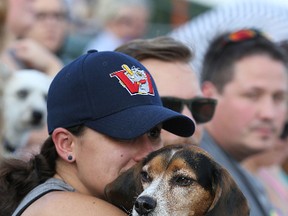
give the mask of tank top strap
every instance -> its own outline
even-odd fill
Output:
[[[39,185],[29,192],[24,198],[18,206],[12,215],[13,216],[20,216],[25,210],[27,208],[34,202],[41,197],[50,192],[55,191],[70,191],[72,192],[76,190],[63,181],[59,179],[53,178],[51,178]]]

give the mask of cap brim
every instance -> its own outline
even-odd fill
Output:
[[[144,134],[157,125],[163,122],[163,129],[168,131],[179,136],[188,137],[194,133],[195,129],[195,125],[193,121],[189,118],[181,114],[161,106],[155,105],[148,105],[144,106],[140,106],[132,107],[108,116],[92,121],[85,122],[86,126],[111,137],[121,139],[133,139],[140,136]]]

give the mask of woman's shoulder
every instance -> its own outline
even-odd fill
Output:
[[[118,216],[128,215],[116,207],[109,203],[105,201],[95,197],[82,194],[75,192],[59,191],[55,191],[47,194],[42,197],[36,201],[26,209],[22,216],[40,216],[52,215],[55,216],[76,216],[81,215],[90,216],[105,215]]]

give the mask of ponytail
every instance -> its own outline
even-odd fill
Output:
[[[0,162],[0,215],[11,215],[20,203],[23,198],[34,188],[48,179],[54,176],[56,172],[56,160],[58,156],[53,140],[52,140],[51,135],[44,143],[39,154],[36,155],[27,162],[19,159],[5,159]],[[77,126],[72,128],[66,129],[76,136],[81,134],[84,130],[84,126]]]
[[[31,190],[51,177],[55,174],[55,159],[57,158],[57,154],[51,136],[45,142],[42,148],[41,153],[32,158],[28,162],[18,159],[5,159],[1,161],[0,168],[0,215],[11,215],[21,201]],[[43,153],[46,153],[47,158],[46,159]],[[50,161],[53,164],[49,164]]]

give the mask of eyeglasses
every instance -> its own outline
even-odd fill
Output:
[[[162,102],[164,107],[165,107],[180,113],[183,111],[184,105],[188,105],[187,106],[191,112],[197,124],[198,123],[204,123],[210,121],[213,117],[217,102],[217,100],[210,98],[194,97],[196,98],[190,99],[184,99],[173,97],[161,97]]]
[[[50,19],[60,22],[66,21],[68,17],[67,13],[65,12],[35,12],[35,14],[36,20],[40,21],[44,21],[45,20]]]
[[[225,37],[224,37],[222,45],[222,47],[228,45],[226,44],[236,43],[238,42],[250,40],[258,38],[264,38],[268,40],[270,40],[264,33],[256,29],[244,29],[234,32],[231,33]]]

